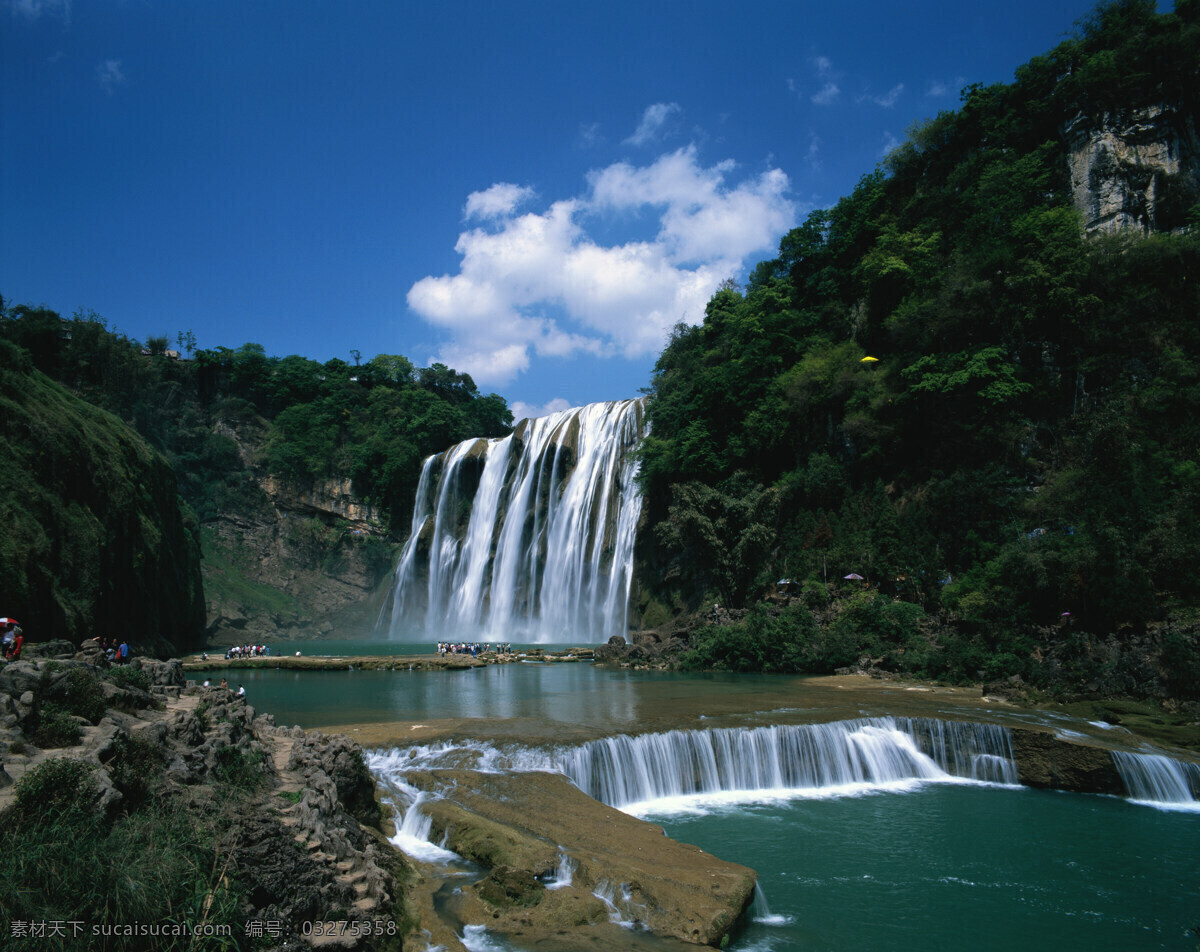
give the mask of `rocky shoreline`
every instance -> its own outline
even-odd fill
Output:
[[[276,726],[270,715],[261,715],[228,690],[187,685],[180,662],[135,659],[127,670],[144,676],[148,688],[104,678],[104,669],[83,659],[91,653],[86,649],[74,658],[12,662],[0,671],[0,811],[12,810],[24,782],[50,761],[67,758],[86,764],[100,791],[92,806],[109,823],[139,816],[138,794],[129,787],[126,750],[138,750],[141,769],[160,778],[149,791],[150,800],[183,802],[198,822],[219,815],[217,838],[210,844],[214,864],[223,863],[222,879],[238,880],[243,888],[235,919],[245,927],[238,947],[257,939],[256,948],[293,948],[301,942],[347,948],[401,948],[402,937],[416,922],[404,898],[415,871],[383,834],[374,783],[358,746],[343,736]],[[37,747],[46,712],[67,686],[98,685],[105,706],[94,724],[81,715],[70,716],[80,732],[74,743],[54,747]],[[324,935],[324,923],[344,921],[368,926],[380,936]]]

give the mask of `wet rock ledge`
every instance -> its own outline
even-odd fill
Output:
[[[441,913],[458,922],[480,922],[526,946],[544,949],[612,948],[614,939],[630,933],[611,924],[621,919],[634,929],[692,944],[719,945],[751,901],[757,878],[751,869],[713,857],[696,847],[669,839],[662,828],[631,817],[584,794],[562,775],[537,772],[502,774],[460,769],[409,772],[405,778],[416,787],[438,795],[423,806],[432,821],[431,838],[489,870],[484,878],[453,893]],[[547,889],[564,857],[570,865],[570,885]]]

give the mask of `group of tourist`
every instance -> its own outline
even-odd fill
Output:
[[[270,645],[249,644],[240,646],[235,645],[228,649],[225,655],[225,659],[228,660],[236,658],[263,657],[270,655]]]
[[[487,643],[460,643],[438,642],[437,647],[438,657],[444,657],[448,654],[470,654],[473,658],[486,651],[494,651],[500,654],[506,654],[511,653],[511,643],[505,643],[494,645]]]
[[[100,647],[109,663],[122,664],[128,663],[130,655],[130,647],[127,641],[122,639],[119,643],[116,639],[110,639],[106,637],[98,638]]]

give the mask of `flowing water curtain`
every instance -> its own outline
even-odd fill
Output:
[[[637,462],[631,452],[644,432],[644,400],[591,404],[520,423],[509,437],[466,441],[424,462],[410,533],[399,560],[393,591],[391,631],[393,637],[502,641],[593,642],[625,633],[633,564],[633,546],[642,503],[636,482]]]
[[[996,725],[907,718],[876,718],[810,725],[778,726],[748,729],[682,730],[634,736],[618,734],[559,752],[556,766],[586,793],[612,806],[623,807],[652,800],[691,795],[776,790],[828,790],[917,782],[960,780],[1017,784],[1017,774],[1008,729]]]

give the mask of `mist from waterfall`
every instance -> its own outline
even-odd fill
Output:
[[[391,608],[391,638],[519,642],[597,643],[626,631],[636,529],[641,507],[633,449],[644,432],[644,401],[631,400],[587,405],[519,423],[511,435],[495,440],[468,440],[424,461],[409,535],[396,569]]]

